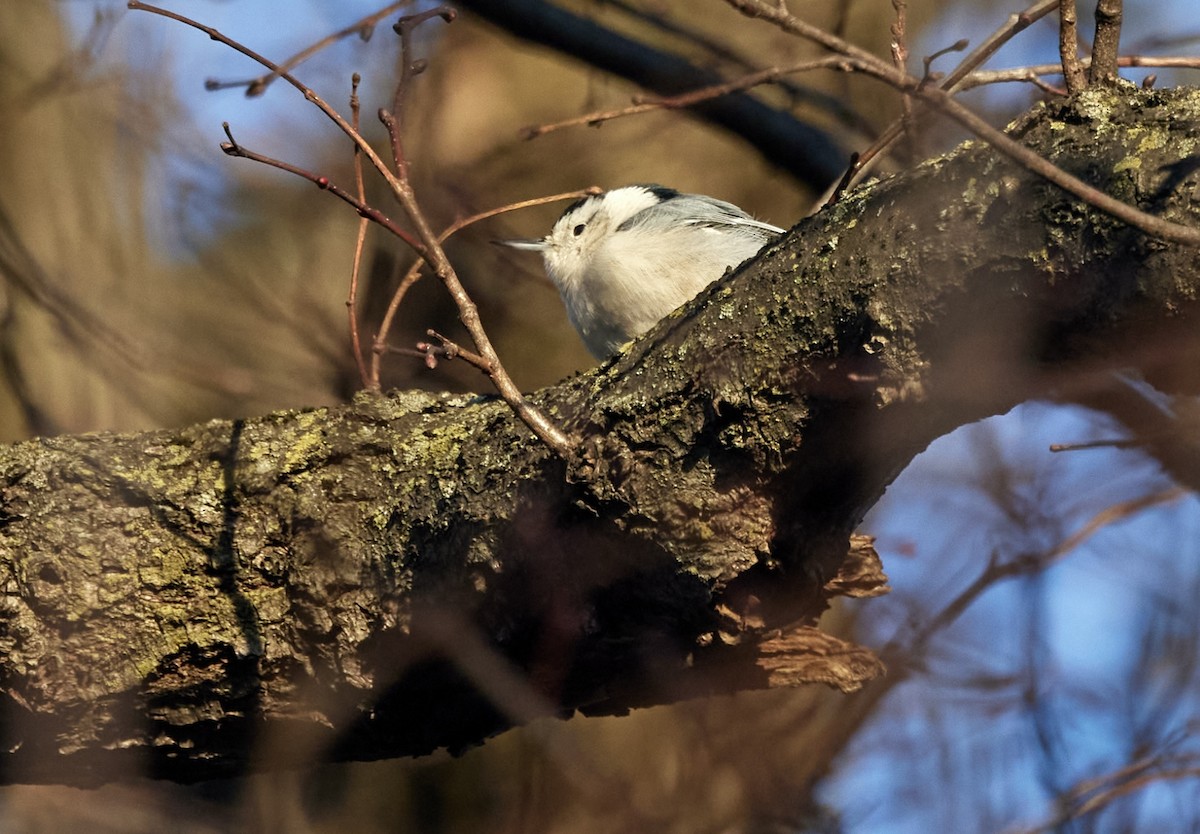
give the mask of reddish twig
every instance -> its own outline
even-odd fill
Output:
[[[362,265],[362,260],[369,220],[360,216],[356,237],[351,276],[346,306],[347,306],[352,351],[362,385],[369,388],[370,382],[361,345],[358,316],[358,302],[357,297]],[[360,151],[355,147],[353,155],[353,162],[357,199],[365,205],[365,185]],[[357,72],[352,75],[352,91],[350,101],[353,128],[358,132],[360,125],[360,101],[358,95],[358,89],[361,78]]]
[[[1004,23],[965,57],[939,84],[942,89],[952,92],[960,90],[963,81],[970,73],[989,59],[1006,43],[1033,23],[1053,10],[1060,0],[1039,0],[1021,12],[1010,15]],[[829,205],[837,201],[845,190],[861,179],[879,158],[890,148],[903,132],[903,122],[898,119],[887,126],[870,146],[858,154],[840,183],[830,194],[825,203]]]
[[[459,358],[478,369],[486,375],[491,375],[494,370],[488,361],[478,354],[466,349],[434,330],[428,329],[426,335],[436,340],[437,344],[425,342],[418,342],[414,352],[424,357],[426,366],[431,369],[436,368],[439,359],[445,359],[449,361]],[[402,352],[408,353],[407,349],[398,349]]]
[[[425,71],[427,64],[423,59],[412,59],[412,32],[421,24],[437,17],[450,24],[458,14],[448,6],[440,6],[418,14],[403,17],[392,27],[401,40],[401,74],[394,91],[391,109],[381,109],[378,114],[389,135],[393,160],[398,178],[406,181],[408,177],[408,166],[403,147],[403,124],[406,98],[413,78]]]
[[[558,122],[528,126],[521,129],[520,134],[523,139],[533,139],[561,129],[579,126],[597,126],[606,121],[656,110],[683,109],[725,95],[775,81],[787,75],[819,69],[848,68],[843,60],[835,56],[800,63],[785,67],[773,67],[758,71],[729,82],[713,85],[670,97],[653,99],[635,98],[633,104],[622,108],[591,113]]]
[[[672,17],[665,6],[657,5],[651,10],[628,0],[605,0],[605,5],[672,37],[683,40],[702,51],[704,55],[700,62],[706,65],[720,62],[743,74],[759,71],[762,67],[758,56],[752,57],[737,47],[695,26]],[[789,98],[793,104],[803,103],[822,109],[847,128],[866,134],[872,129],[868,120],[852,109],[844,96],[792,83],[781,78],[774,82]]]
[[[272,71],[252,79],[236,81],[219,81],[211,78],[204,83],[207,90],[215,90],[246,86],[246,97],[254,97],[262,94],[273,81],[280,77],[280,72],[288,72],[322,50],[345,38],[356,35],[364,41],[369,40],[379,22],[401,8],[413,2],[413,0],[400,0],[387,6],[324,38],[309,46],[282,62],[278,71]]]
[[[573,443],[547,416],[528,401],[504,368],[481,322],[476,305],[465,289],[419,204],[409,179],[400,134],[404,89],[411,77],[423,70],[423,64],[411,60],[406,51],[403,61],[407,71],[403,72],[393,100],[393,113],[381,111],[380,116],[390,132],[397,174],[389,176],[388,183],[415,229],[424,247],[424,260],[452,297],[459,312],[460,321],[470,336],[481,359],[481,366],[500,395],[514,412],[538,438],[563,459],[568,461],[573,455]],[[404,42],[414,25],[436,16],[448,20],[453,20],[453,12],[444,6],[404,20],[394,27]]]
[[[507,404],[538,438],[562,458],[569,459],[573,453],[573,443],[545,414],[528,402],[501,364],[480,321],[477,308],[463,287],[420,207],[401,163],[394,173],[360,133],[349,122],[314,91],[269,60],[217,30],[174,12],[133,0],[128,0],[128,9],[145,11],[185,24],[255,61],[276,74],[299,91],[347,135],[385,181],[413,225],[418,243],[414,246],[449,292],[459,310],[459,317],[489,369],[489,378]],[[309,178],[324,189],[333,185],[324,177],[315,177],[302,169],[258,155],[249,156],[232,141],[226,151],[252,158]],[[338,188],[335,194],[361,211],[368,210],[370,219],[387,219],[371,207],[361,207],[353,196]],[[420,65],[406,59],[406,65],[411,68],[408,77],[420,71]],[[427,14],[445,17],[441,8]],[[393,222],[388,229],[399,231]],[[406,234],[401,237],[408,242],[412,238]]]
[[[389,346],[387,342],[394,319],[407,292],[421,277],[420,267],[424,261],[418,259],[410,267],[398,284],[386,310],[373,346],[370,376],[370,384],[377,390],[379,386],[380,358],[384,352],[398,353],[406,350]],[[486,219],[508,212],[559,201],[574,199],[602,192],[597,186],[586,189],[530,199],[483,211],[457,221],[446,228],[438,236],[439,243],[443,243],[451,236],[464,228]],[[413,351],[406,355],[425,356],[425,352]]]
[[[1192,246],[1200,246],[1200,230],[1178,224],[1144,212],[1091,186],[1045,159],[1024,145],[1014,140],[953,98],[950,88],[929,86],[914,77],[899,72],[888,63],[854,45],[792,15],[784,8],[764,0],[726,0],[732,5],[750,16],[767,20],[783,30],[818,43],[844,55],[854,68],[903,92],[907,91],[958,123],[1004,155],[1084,202],[1156,238]]]
[[[388,184],[394,194],[398,184],[396,177],[368,142],[341,114],[314,91],[277,65],[240,43],[228,37],[215,28],[207,26],[180,14],[135,0],[128,0],[127,9],[145,11],[183,24],[202,32],[212,39],[240,53],[273,72],[296,89],[338,127],[356,146]]]
[[[327,177],[297,166],[251,150],[241,145],[234,138],[227,122],[222,125],[228,141],[220,144],[221,150],[229,156],[243,158],[273,167],[306,179],[352,206],[360,216],[378,224],[403,240],[418,252],[423,252],[424,246],[408,232],[389,217],[373,207],[363,202]]]

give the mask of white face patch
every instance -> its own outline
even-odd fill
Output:
[[[546,237],[536,241],[508,241],[509,246],[542,252],[547,274],[561,293],[571,321],[594,356],[601,359],[643,333],[727,271],[755,254],[764,245],[783,231],[751,217],[735,205],[702,195],[686,194],[658,185],[633,185],[586,198],[567,208]]]
[[[625,222],[639,213],[662,202],[662,193],[675,194],[667,189],[654,189],[643,186],[627,186],[606,192],[602,195],[592,196],[567,209],[546,238],[543,253],[548,273],[560,290],[577,286],[585,272],[609,237]]]

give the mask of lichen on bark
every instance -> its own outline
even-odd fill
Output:
[[[884,587],[869,547],[847,560],[849,535],[897,472],[931,440],[955,426],[1051,393],[1044,370],[1129,362],[1128,345],[1144,326],[1193,322],[1199,271],[1194,251],[1152,240],[1071,198],[977,142],[899,176],[868,184],[798,226],[740,273],[719,282],[608,363],[532,396],[578,442],[578,457],[563,462],[537,443],[496,399],[406,392],[320,409],[146,433],[38,439],[0,452],[0,688],[7,778],[97,779],[120,757],[178,779],[239,772],[262,755],[254,738],[275,725],[303,728],[314,746],[344,759],[395,756],[469,744],[541,710],[605,712],[713,691],[822,680],[849,690],[880,669],[869,653],[809,631],[832,595]],[[1073,173],[1156,214],[1200,227],[1194,147],[1200,128],[1195,91],[1094,91],[1043,112],[1020,129],[1025,142]],[[497,680],[523,680],[520,704]]]

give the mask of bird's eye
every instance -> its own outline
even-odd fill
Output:
[[[585,228],[585,224],[579,224],[574,227],[573,232],[574,236],[578,236],[582,234]]]

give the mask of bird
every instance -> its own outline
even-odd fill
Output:
[[[756,219],[735,205],[709,196],[685,193],[658,184],[634,184],[585,197],[568,206],[545,238],[495,241],[501,245],[542,253],[546,273],[561,294],[570,321],[595,359],[605,359],[642,334],[732,268],[737,267],[783,234],[785,230]]]

